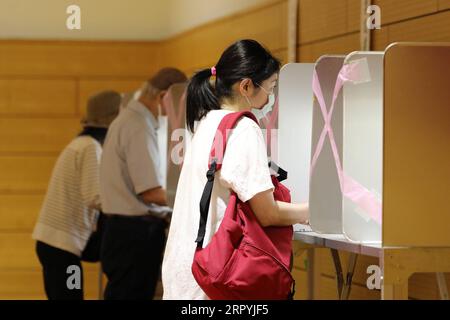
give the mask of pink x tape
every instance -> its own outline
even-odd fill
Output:
[[[339,181],[341,191],[344,196],[358,206],[379,224],[381,224],[382,214],[382,206],[381,202],[375,195],[362,185],[346,174],[343,170],[331,123],[332,116],[336,100],[345,82],[359,83],[370,81],[370,77],[367,66],[367,61],[363,58],[362,61],[356,61],[352,63],[344,65],[338,74],[333,94],[331,105],[328,112],[317,73],[315,69],[313,74],[312,89],[318,101],[325,124],[318,141],[311,163],[310,175],[312,175],[324,144],[326,136],[328,136],[330,143]]]

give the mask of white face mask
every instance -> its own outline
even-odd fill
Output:
[[[275,103],[275,96],[273,93],[268,95],[268,101],[263,107],[259,108],[254,108],[252,107],[251,111],[255,116],[257,119],[258,120],[265,118],[268,113],[271,112]],[[245,96],[245,97],[251,107],[251,104],[248,98],[248,97]]]
[[[168,116],[162,114],[162,106],[160,105],[158,105],[158,116],[156,120],[157,120],[159,124],[159,128],[165,128],[164,131],[168,130],[167,129],[168,123]]]
[[[162,113],[162,108],[161,104],[158,104],[158,118],[161,118],[163,116]]]

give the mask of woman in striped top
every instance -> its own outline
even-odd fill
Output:
[[[89,238],[96,229],[97,221],[101,208],[99,193],[99,168],[102,146],[109,125],[118,114],[121,98],[119,93],[112,91],[105,91],[91,97],[88,102],[86,116],[82,121],[83,129],[81,133],[67,145],[58,158],[54,167],[44,201],[33,234],[33,239],[37,240],[36,251],[40,262],[43,268],[44,286],[48,299],[83,299],[83,273],[81,263]]]

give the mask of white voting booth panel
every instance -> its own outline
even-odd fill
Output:
[[[324,141],[323,147],[315,166],[311,173],[310,180],[309,206],[310,212],[310,223],[312,230],[318,233],[335,234],[342,234],[342,195],[340,187],[339,179],[329,139],[326,137]],[[322,92],[327,108],[327,112],[329,112],[332,98],[337,76],[343,65],[345,56],[328,55],[320,57],[315,65],[315,70],[319,78]],[[343,125],[342,91],[340,91],[336,100],[331,124],[339,155],[342,159],[342,141]],[[317,98],[314,98],[313,107],[313,114],[311,152],[311,158],[313,157],[319,142],[319,138],[324,128],[325,122]]]
[[[167,114],[166,119],[166,124],[164,130],[164,134],[167,140],[165,145],[160,149],[168,152],[163,152],[166,156],[165,162],[166,168],[164,168],[167,176],[166,183],[167,201],[169,206],[173,207],[175,199],[176,191],[179,178],[181,171],[182,160],[184,155],[183,151],[186,147],[186,139],[189,137],[185,127],[186,91],[187,84],[183,83],[171,85],[163,103],[163,106]]]
[[[292,202],[301,203],[308,202],[309,196],[309,176],[312,122],[312,97],[313,97],[311,85],[314,64],[308,63],[291,63],[286,65],[281,69],[279,79],[279,106],[280,106],[278,118],[279,127],[278,132],[278,153],[279,165],[288,172],[288,178],[284,184],[291,190]]]
[[[313,98],[311,83],[314,64],[310,63],[291,63],[286,65],[281,69],[279,79],[279,93],[278,136],[278,157],[280,166],[288,172],[288,179],[283,182],[291,191],[292,202],[299,203],[309,202],[309,176],[312,123],[312,96]],[[309,226],[299,225],[294,226],[294,230],[309,230]]]
[[[166,190],[167,184],[167,153],[163,151],[166,150],[168,145],[168,121],[167,116],[159,116],[158,118],[159,128],[157,129],[158,147],[160,151],[160,171],[162,175],[163,186],[162,187]]]
[[[346,57],[344,64],[355,63],[363,63],[367,65],[369,73],[369,80],[361,83],[345,82],[343,88],[343,153],[342,164],[344,173],[366,188],[381,204],[382,187],[383,137],[383,60],[384,52],[353,52]],[[381,243],[381,224],[362,208],[348,198],[344,196],[342,213],[343,221],[343,233],[348,240],[363,243]]]

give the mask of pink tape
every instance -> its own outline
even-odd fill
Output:
[[[375,195],[362,185],[349,176],[345,174],[342,167],[337,146],[335,140],[331,124],[332,115],[337,97],[345,82],[351,81],[356,82],[360,81],[362,76],[361,70],[358,63],[348,64],[343,66],[338,75],[336,81],[332,99],[331,106],[328,113],[327,109],[316,70],[314,69],[312,87],[314,93],[318,101],[325,124],[318,141],[311,163],[310,175],[312,175],[325,141],[326,136],[328,136],[330,143],[338,175],[341,191],[344,197],[356,204],[374,220],[381,225],[382,215],[382,206],[381,202]]]

